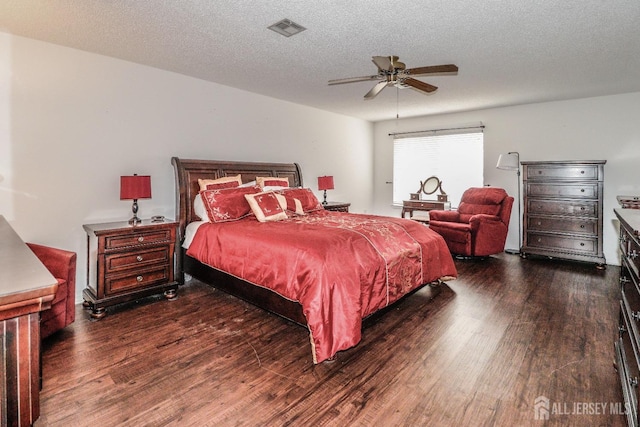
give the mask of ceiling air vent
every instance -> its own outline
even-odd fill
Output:
[[[270,29],[286,37],[289,37],[305,30],[306,28],[288,19],[284,19],[268,27]]]

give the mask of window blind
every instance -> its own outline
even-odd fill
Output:
[[[394,137],[393,166],[393,205],[402,206],[403,200],[408,200],[411,193],[417,193],[420,187],[420,182],[431,176],[436,176],[441,180],[443,189],[449,196],[449,201],[456,207],[464,191],[469,188],[483,186],[483,132],[476,129],[472,131],[450,132],[443,134],[400,136]],[[422,194],[421,199],[436,200],[436,194],[430,196]]]

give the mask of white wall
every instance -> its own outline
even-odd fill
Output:
[[[379,122],[374,125],[374,211],[381,214],[400,215],[400,209],[391,206],[392,186],[385,183],[392,180],[392,138],[389,133],[421,130],[481,122],[485,125],[485,140],[484,167],[485,184],[505,188],[509,194],[517,196],[517,187],[516,173],[495,169],[499,154],[518,150],[521,161],[550,160],[606,160],[604,188],[604,251],[608,264],[619,264],[617,249],[617,225],[613,211],[617,206],[616,195],[640,195],[640,121],[637,116],[640,109],[640,92],[620,95],[481,110],[454,114]],[[518,248],[518,228],[517,209],[514,205],[506,248]],[[430,176],[429,171],[424,171],[424,177]]]
[[[293,104],[184,76],[94,54],[0,33],[0,211],[23,239],[78,252],[78,264],[76,300],[81,301],[81,292],[86,283],[86,236],[81,225],[85,223],[125,220],[131,216],[131,201],[119,201],[119,176],[136,173],[152,175],[152,199],[139,201],[141,217],[157,214],[174,217],[174,174],[170,161],[171,157],[250,161],[298,162],[302,168],[304,181],[320,198],[316,177],[334,174],[336,189],[329,191],[329,199],[350,201],[354,212],[369,211],[373,189],[372,123]]]

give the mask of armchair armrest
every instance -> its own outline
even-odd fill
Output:
[[[430,220],[448,222],[460,222],[459,219],[460,215],[458,211],[448,210],[449,211],[441,210],[429,210],[429,216]]]
[[[55,277],[66,281],[75,288],[76,253],[74,252],[64,250],[31,243],[26,243],[29,247],[50,272]]]

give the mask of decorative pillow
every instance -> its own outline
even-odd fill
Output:
[[[264,189],[266,187],[289,187],[289,182],[288,177],[256,177],[256,181],[259,186]]]
[[[290,213],[298,215],[305,215],[302,205],[301,201],[291,196],[284,196],[286,195],[275,193],[281,206],[288,214]]]
[[[298,199],[301,203],[302,208],[305,213],[324,209],[320,202],[318,200],[313,192],[308,188],[288,188],[290,189],[281,190],[279,193],[287,197]]]
[[[200,191],[215,189],[231,188],[240,186],[242,183],[240,174],[235,176],[223,177],[216,179],[197,179],[200,187]]]
[[[206,190],[200,192],[204,206],[205,206],[210,222],[223,222],[237,220],[245,217],[251,214],[251,208],[244,196],[247,194],[254,194],[260,192],[260,187],[245,187],[237,188],[218,189]]]
[[[256,180],[254,180],[249,182],[241,184],[240,187],[247,187],[256,186],[257,184]]]
[[[247,194],[244,196],[246,199],[258,221],[262,222],[283,220],[288,218],[286,213],[281,206],[279,201],[274,192],[268,191],[270,192],[263,192],[255,194]]]

